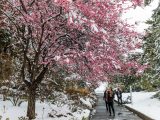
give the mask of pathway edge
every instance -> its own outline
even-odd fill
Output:
[[[145,120],[154,120],[154,119],[139,111],[130,107],[126,105],[124,105],[126,108],[134,113],[142,119]]]

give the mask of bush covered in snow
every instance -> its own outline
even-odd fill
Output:
[[[156,93],[153,97],[154,98],[158,98],[160,101],[160,91]]]
[[[81,120],[83,117],[83,119],[89,116],[91,110],[91,108],[92,110],[96,103],[96,96],[92,96],[92,95],[84,97],[85,96],[80,96],[76,99],[71,99],[71,97],[67,97],[71,95],[67,95],[61,92],[54,92],[55,96],[57,96],[51,103],[57,106],[57,107],[61,107],[65,109],[61,109],[53,108],[51,112],[47,114],[50,116],[48,117],[55,118],[65,118],[69,117],[75,119],[79,118],[77,116],[81,117],[82,118],[77,120]]]

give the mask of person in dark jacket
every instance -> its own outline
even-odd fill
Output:
[[[110,117],[111,115],[111,109],[114,117],[115,116],[114,103],[114,92],[111,87],[110,88],[107,93],[107,98],[109,110]]]
[[[122,105],[122,90],[119,88],[117,88],[116,95],[117,95],[118,105]]]
[[[107,112],[109,108],[108,106],[107,95],[107,87],[106,90],[105,89],[103,99],[105,102]]]

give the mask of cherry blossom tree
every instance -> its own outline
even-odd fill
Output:
[[[135,42],[138,34],[132,30],[130,26],[122,21],[120,17],[123,11],[128,9],[130,7],[142,4],[140,0],[132,0],[131,6],[123,7],[127,0],[72,0],[24,0],[5,0],[6,2],[1,10],[1,11],[5,17],[6,30],[7,29],[11,31],[14,40],[13,47],[17,47],[19,51],[16,57],[20,59],[21,73],[21,77],[28,89],[28,103],[27,116],[31,119],[35,118],[35,106],[36,90],[38,86],[42,81],[46,74],[48,70],[52,69],[54,73],[55,66],[65,66],[69,71],[73,71],[78,73],[88,80],[106,79],[110,74],[124,73],[128,73],[130,72],[129,68],[134,67],[138,68],[139,64],[134,61],[133,62],[125,61],[123,55],[129,51],[135,49],[139,45]]]

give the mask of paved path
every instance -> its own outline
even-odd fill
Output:
[[[105,104],[105,103],[103,99],[103,94],[99,94],[97,95],[98,97],[98,104],[96,108],[96,114],[92,116],[91,120],[143,120],[131,112],[123,106],[119,106],[115,103],[114,102],[115,113],[115,117],[111,116],[108,115],[110,114],[106,111]]]

